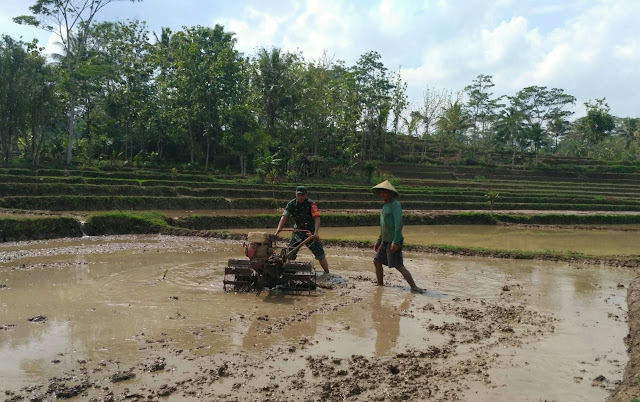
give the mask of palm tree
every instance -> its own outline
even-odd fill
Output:
[[[278,48],[274,48],[269,51],[263,47],[259,52],[255,60],[254,83],[259,94],[266,133],[273,137],[275,134],[277,122],[281,115],[288,108],[296,104],[297,87],[300,79],[295,77],[294,72],[294,65],[297,61],[297,55],[285,52]]]
[[[620,135],[625,141],[625,149],[629,149],[630,146],[634,139],[638,138],[640,135],[640,119],[636,118],[622,118],[620,122],[618,130]]]
[[[548,130],[552,137],[555,138],[554,153],[558,151],[558,141],[559,137],[566,135],[570,127],[570,122],[567,120],[559,116],[557,116],[550,121],[548,125]]]
[[[523,116],[522,112],[512,105],[503,111],[495,125],[497,137],[502,143],[508,143],[512,150],[512,169],[514,168],[516,151],[519,141],[521,141],[524,130]]]
[[[495,203],[496,202],[499,195],[499,192],[489,190],[485,195],[485,197],[490,204],[490,209],[492,215]]]
[[[451,140],[462,142],[463,137],[467,129],[472,126],[472,122],[464,111],[461,103],[457,100],[450,104],[444,111],[442,116],[437,120],[436,125],[442,137],[443,142]]]
[[[526,140],[530,142],[531,145],[533,145],[536,159],[535,160],[536,166],[538,163],[538,153],[541,147],[546,144],[547,140],[545,131],[542,127],[540,123],[536,122],[532,124],[525,127],[524,134]]]

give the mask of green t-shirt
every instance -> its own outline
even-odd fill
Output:
[[[393,242],[400,246],[403,244],[402,225],[402,208],[400,203],[395,199],[390,202],[384,204],[380,215],[381,235],[377,242]]]

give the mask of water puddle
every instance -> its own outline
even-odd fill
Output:
[[[424,295],[411,293],[398,273],[385,271],[387,287],[375,287],[371,250],[326,248],[335,287],[310,294],[285,294],[274,292],[235,294],[222,291],[222,280],[227,259],[243,257],[241,243],[209,239],[160,236],[123,236],[0,245],[0,375],[4,389],[16,392],[23,386],[42,384],[87,366],[110,372],[128,367],[145,367],[147,358],[162,355],[168,366],[152,376],[140,368],[137,378],[124,383],[140,392],[163,383],[177,383],[191,372],[194,377],[220,369],[220,358],[228,362],[233,381],[221,375],[207,394],[174,393],[170,400],[217,398],[222,391],[249,397],[256,391],[274,397],[284,390],[294,397],[304,397],[305,387],[270,388],[275,381],[267,374],[271,367],[294,385],[298,379],[311,384],[341,375],[340,367],[351,374],[364,358],[373,374],[382,360],[392,368],[395,360],[406,355],[405,369],[419,351],[433,351],[430,371],[440,366],[442,378],[438,384],[438,372],[429,376],[442,392],[451,378],[451,391],[466,400],[603,400],[621,374],[627,359],[623,339],[627,332],[625,295],[633,274],[629,270],[542,262],[460,258],[407,253],[404,261],[419,285],[429,289]],[[375,398],[382,389],[360,389],[361,399]],[[255,377],[240,387],[242,369]],[[339,228],[323,228],[325,238],[339,232]],[[47,316],[45,322],[28,322],[37,315]],[[391,385],[384,391],[389,398],[397,396]],[[475,374],[465,374],[459,367],[472,367]],[[117,387],[102,379],[95,382],[101,386]],[[311,260],[308,250],[300,254],[300,260]],[[606,380],[593,383],[601,374]]]

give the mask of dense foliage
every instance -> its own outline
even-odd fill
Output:
[[[637,161],[640,155],[640,119],[613,117],[604,98],[586,102],[587,116],[570,120],[576,99],[559,88],[529,86],[512,95],[496,96],[490,90],[494,86],[491,75],[480,75],[458,94],[426,87],[421,105],[409,105],[401,72],[390,72],[376,51],[364,53],[352,67],[326,56],[316,60],[306,60],[301,53],[290,53],[277,48],[261,49],[251,56],[237,51],[235,35],[219,25],[212,27],[193,26],[174,33],[166,28],[152,36],[142,21],[92,23],[93,15],[111,0],[92,0],[98,7],[63,36],[63,54],[48,60],[35,42],[25,43],[4,35],[0,40],[0,153],[3,163],[79,162],[85,164],[152,166],[190,166],[208,171],[212,168],[257,173],[261,179],[274,182],[279,176],[294,179],[306,175],[348,174],[353,166],[359,163],[372,172],[375,167],[371,161],[399,161],[443,163],[491,163],[497,153],[501,163],[516,165],[528,154],[536,163],[540,154],[598,158],[609,161]],[[65,2],[40,0],[31,8],[33,15],[15,18],[17,22],[50,28],[44,21],[65,15]]]

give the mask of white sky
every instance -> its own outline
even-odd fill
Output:
[[[524,87],[534,85],[560,88],[578,99],[576,118],[584,113],[583,102],[605,96],[613,114],[622,117],[640,117],[640,0],[307,0],[145,0],[141,3],[118,2],[107,5],[97,17],[101,20],[139,19],[146,21],[150,30],[157,32],[166,25],[175,31],[184,26],[212,26],[217,22],[236,34],[239,50],[253,55],[256,48],[277,46],[290,51],[300,50],[307,60],[316,59],[326,50],[329,55],[352,66],[361,54],[373,50],[379,52],[386,67],[394,71],[401,67],[411,101],[419,103],[426,87],[459,92],[479,74],[493,75],[495,95],[513,95]],[[27,40],[37,37],[43,43],[52,43],[47,32],[14,24],[11,17],[28,14],[28,7],[36,0],[1,0],[0,5],[0,33]]]

